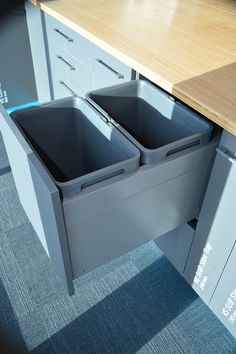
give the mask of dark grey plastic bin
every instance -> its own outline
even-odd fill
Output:
[[[100,114],[83,99],[78,97],[72,97],[64,99],[56,100],[49,103],[17,111],[11,114],[11,116],[20,129],[24,136],[52,177],[65,198],[78,193],[84,188],[94,184],[121,174],[129,173],[134,171],[140,166],[140,154],[137,148],[122,135],[116,128],[109,125],[103,120]]]
[[[86,99],[121,131],[128,139],[136,145],[141,152],[141,160],[143,164],[156,163],[166,159],[166,157],[187,148],[208,142],[213,128],[211,124],[200,116],[179,102],[176,102],[163,92],[150,83],[144,80],[136,80],[122,84],[89,92],[86,96]]]

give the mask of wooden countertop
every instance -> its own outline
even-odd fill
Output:
[[[227,130],[236,135],[236,1],[232,0],[78,0],[46,0],[42,1],[32,0],[30,1],[46,12],[64,23],[113,55],[164,89],[171,93]]]

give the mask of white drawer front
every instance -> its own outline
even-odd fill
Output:
[[[129,67],[98,47],[96,47],[94,51],[94,89],[98,89],[100,88],[117,84],[131,80],[131,75],[132,71]]]
[[[93,59],[93,48],[94,48],[93,44],[66,26],[49,15],[45,14],[45,18],[46,32],[49,43],[52,42],[56,43],[60,48],[68,53],[74,57],[83,65],[88,69],[92,71]]]

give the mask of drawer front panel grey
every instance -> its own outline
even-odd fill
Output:
[[[28,158],[29,167],[33,183],[38,206],[43,227],[45,231],[45,235],[49,256],[56,272],[62,282],[68,291],[69,294],[73,294],[73,287],[71,266],[66,233],[62,211],[61,202],[59,192],[48,174],[42,166],[37,157],[32,153]]]
[[[66,67],[62,60],[60,60],[56,57],[59,56],[61,54],[61,50],[55,44],[51,44],[49,48],[49,57],[50,69],[52,80],[62,80],[67,81],[68,79],[68,72],[66,71]]]
[[[46,52],[45,42],[44,19],[44,13],[38,8],[30,3],[31,2],[25,1],[26,16],[29,36],[33,63],[38,99],[41,102],[49,101],[51,98],[51,92],[50,87],[48,66]]]
[[[69,82],[69,80],[65,78],[63,79],[57,78],[59,79],[53,79],[53,91],[54,97],[55,99],[59,99],[69,97],[75,95],[82,97],[84,97],[84,93],[78,88],[73,86],[71,82]]]
[[[89,70],[78,61],[76,60],[72,57],[68,57],[68,60],[73,69],[72,70],[67,67],[68,74],[69,78],[69,82],[76,87],[79,87],[84,94],[93,88],[93,74],[92,70]]]
[[[0,106],[0,127],[11,167],[20,200],[44,248],[48,254],[48,250],[45,235],[36,198],[32,178],[29,167],[29,157],[32,153],[32,151],[26,143],[22,136],[1,105]]]
[[[79,62],[67,53],[63,51],[56,45],[52,43],[49,43],[49,53],[52,83],[54,94],[57,89],[55,90],[54,84],[62,81],[69,87],[73,88],[77,94],[77,90],[78,91],[83,93],[83,95],[88,91],[92,89],[93,85],[93,76],[92,71],[90,71]],[[55,95],[54,99],[55,98],[60,98],[65,96]]]
[[[132,71],[129,67],[98,47],[95,47],[94,52],[94,89],[102,88],[108,86],[117,84],[131,80],[131,75]]]
[[[49,256],[59,277],[71,294],[73,288],[72,283],[70,263],[67,246],[66,238],[60,201],[59,192],[49,176],[38,160],[34,153],[26,142],[13,122],[8,115],[0,105],[0,128],[2,132],[13,175],[18,193],[21,203],[45,250]]]
[[[184,276],[194,289],[206,303],[209,303],[233,246],[236,239],[235,185],[236,177],[236,160],[227,153],[218,150],[215,162],[201,212],[186,266]]]
[[[0,175],[1,175],[11,170],[10,169],[10,168],[8,159],[4,144],[1,133],[0,134]]]
[[[155,241],[157,245],[162,251],[168,259],[179,272],[181,274],[183,274],[184,269],[187,258],[193,238],[194,234],[194,229],[188,224],[184,224],[184,225],[165,234],[157,238]]]
[[[215,291],[212,299],[210,303],[210,307],[213,311],[224,324],[232,334],[236,338],[236,279],[235,275],[236,265],[236,246],[234,246],[222,275],[220,279],[219,283]]]
[[[71,29],[47,14],[45,14],[45,18],[46,30],[48,41],[56,43],[60,48],[68,53],[78,60],[83,66],[92,71],[93,61],[93,44],[89,41],[78,34]]]
[[[84,91],[74,84],[75,80],[72,81],[70,78],[70,72],[72,72],[74,67],[71,63],[72,62],[66,53],[61,51],[57,45],[51,44],[49,50],[50,68],[52,84],[53,98],[58,99],[68,97],[74,95],[84,96]]]
[[[63,208],[69,236],[68,240],[72,261],[73,275],[77,276],[119,256],[146,242],[155,238],[183,224],[198,214],[202,199],[202,195],[206,182],[206,165],[202,165],[198,171],[193,171],[161,183],[158,177],[158,167],[152,177],[147,171],[147,179],[139,174],[123,180],[111,186],[95,191],[76,200],[65,202]],[[154,187],[146,189],[146,181],[148,178],[153,181]],[[128,198],[123,195],[122,190],[128,191],[132,193]],[[142,191],[134,195],[134,189]],[[173,167],[169,165],[169,174]],[[101,198],[106,201],[101,203]],[[199,195],[196,190],[201,191]],[[81,257],[77,256],[79,251]]]

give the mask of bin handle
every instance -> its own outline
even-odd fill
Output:
[[[125,172],[124,169],[120,169],[122,170],[115,171],[104,175],[98,176],[93,178],[93,177],[89,180],[81,184],[81,191],[91,186],[100,182],[105,181],[116,176],[123,174]]]
[[[170,157],[169,156],[174,154],[185,150],[189,148],[194,146],[199,145],[201,144],[201,140],[200,138],[196,138],[196,141],[195,139],[192,141],[185,143],[187,144],[177,146],[174,148],[166,151],[166,157]]]

